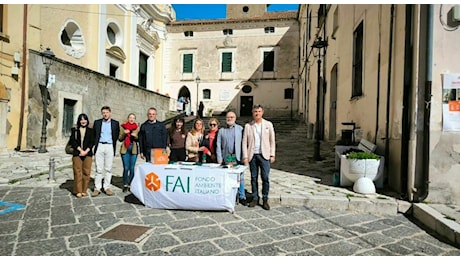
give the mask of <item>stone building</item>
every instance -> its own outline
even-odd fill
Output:
[[[409,201],[427,201],[460,204],[460,192],[457,187],[460,169],[460,127],[458,119],[460,115],[458,90],[460,85],[460,53],[455,49],[460,38],[460,6],[451,4],[421,5],[388,4],[370,5],[310,4],[301,6],[299,10],[300,40],[301,51],[299,56],[300,68],[300,96],[306,98],[299,101],[305,120],[319,130],[318,138],[332,142],[341,139],[341,131],[347,127],[341,123],[354,122],[356,126],[355,136],[357,141],[362,138],[377,144],[377,154],[385,156],[385,175],[387,185]]]
[[[172,98],[189,97],[194,112],[201,100],[205,107],[205,114],[211,110],[215,113],[231,110],[235,111],[239,116],[251,115],[252,105],[262,103],[268,116],[288,116],[292,108],[297,114],[298,94],[297,84],[299,40],[299,35],[296,11],[290,12],[267,12],[267,4],[228,4],[226,19],[181,21],[173,21],[167,25],[168,37],[165,50],[165,84]]]
[[[83,112],[89,114],[91,121],[100,117],[100,106],[108,105],[114,108],[114,117],[121,121],[125,119],[128,113],[136,112],[139,121],[144,121],[148,107],[155,106],[160,110],[159,119],[165,119],[174,104],[163,89],[163,72],[164,44],[166,37],[165,24],[176,18],[174,11],[169,4],[92,4],[72,5],[22,4],[24,5],[0,4],[0,39],[2,43],[0,47],[1,69],[0,84],[0,150],[12,149],[21,150],[36,148],[40,142],[43,123],[42,114],[47,118],[46,130],[48,145],[64,144],[69,127],[75,122],[77,115]],[[40,57],[47,47],[55,54],[53,65],[49,69],[49,79],[46,78],[45,67]],[[49,105],[44,113],[44,99],[48,99]],[[44,97],[40,86],[45,86],[47,93]]]

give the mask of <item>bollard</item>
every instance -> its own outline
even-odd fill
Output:
[[[54,157],[50,157],[49,166],[49,182],[55,182],[55,161]]]

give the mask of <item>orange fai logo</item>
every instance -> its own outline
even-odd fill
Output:
[[[159,177],[154,173],[152,172],[148,174],[147,174],[145,178],[145,186],[148,190],[152,191],[156,191],[160,189],[161,185]]]

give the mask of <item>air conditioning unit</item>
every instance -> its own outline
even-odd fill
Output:
[[[452,17],[453,21],[458,22],[460,22],[460,5],[455,5],[453,8],[453,12]]]

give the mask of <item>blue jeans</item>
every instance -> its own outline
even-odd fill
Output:
[[[130,184],[134,176],[134,171],[137,158],[138,154],[132,154],[132,149],[133,145],[131,144],[128,149],[126,153],[121,155],[122,159],[123,167],[123,186],[130,185]]]
[[[251,184],[253,200],[259,201],[258,188],[258,173],[260,168],[261,177],[262,181],[262,200],[268,200],[269,186],[270,161],[263,158],[262,154],[255,154],[249,163],[251,175]]]
[[[245,190],[244,176],[244,172],[243,171],[240,175],[240,181],[239,194],[239,198],[242,199],[246,199]]]

